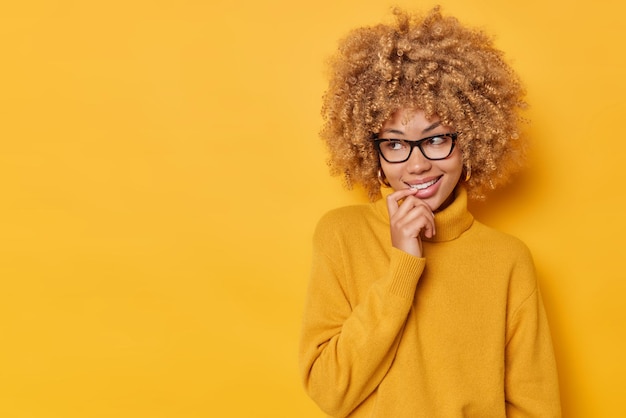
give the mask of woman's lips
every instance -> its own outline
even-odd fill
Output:
[[[429,198],[433,196],[437,193],[440,183],[441,176],[436,178],[435,178],[425,182],[411,184],[407,183],[410,188],[418,191],[413,195],[421,199],[425,199]]]
[[[409,184],[409,187],[412,189],[418,190],[422,190],[427,188],[431,186],[437,182],[440,178],[441,177],[437,178],[436,178],[429,181],[418,184]]]

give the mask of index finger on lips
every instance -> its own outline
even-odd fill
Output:
[[[396,213],[399,207],[399,202],[403,199],[415,193],[417,191],[410,189],[403,189],[394,192],[387,196],[386,201],[389,214],[391,216]]]
[[[429,205],[420,199],[413,196],[407,196],[400,206],[398,208],[394,216],[399,217],[409,217],[406,219],[412,219],[423,218],[425,222],[422,227],[426,237],[431,238],[436,233],[435,228],[435,220],[434,222],[435,215],[431,210]]]

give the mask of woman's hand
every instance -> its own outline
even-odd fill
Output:
[[[397,248],[410,254],[419,257],[423,257],[422,247],[421,234],[428,238],[432,238],[435,234],[435,228],[434,215],[430,208],[425,202],[414,196],[417,190],[409,189],[403,189],[390,194],[387,198],[387,206],[390,220],[391,238],[393,247]]]

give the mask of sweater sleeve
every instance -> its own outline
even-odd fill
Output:
[[[318,231],[314,239],[312,269],[304,315],[299,357],[305,388],[311,398],[330,416],[345,417],[375,391],[393,362],[407,316],[411,308],[416,286],[425,264],[425,259],[414,257],[392,247],[390,264],[387,274],[374,282],[358,305],[353,306],[349,297],[345,276],[346,266],[336,239],[326,236]]]
[[[517,287],[522,281],[533,285],[530,291],[520,303],[513,306],[507,326],[505,388],[507,418],[532,418],[552,418],[561,416],[558,380],[552,343],[546,315],[534,274],[534,267],[528,253],[527,259],[518,264],[511,280],[511,287]]]

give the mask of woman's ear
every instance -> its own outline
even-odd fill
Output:
[[[381,167],[379,167],[378,170],[377,175],[379,183],[383,186],[389,188],[391,188],[391,186],[386,177]]]

